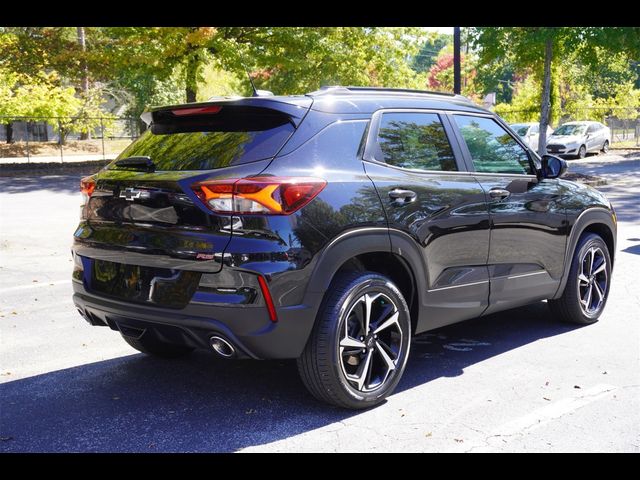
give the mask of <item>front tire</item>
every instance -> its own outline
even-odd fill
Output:
[[[584,159],[586,156],[587,150],[586,152],[586,147],[585,145],[581,145],[578,152],[578,155],[577,155],[579,159]]]
[[[188,355],[194,350],[188,347],[166,343],[159,340],[145,332],[140,338],[135,338],[122,334],[122,337],[125,341],[129,345],[140,352],[148,355],[166,358],[176,358]]]
[[[604,154],[608,153],[609,149],[609,141],[607,140],[606,139],[601,150]]]
[[[380,274],[369,272],[352,272],[339,275],[332,283],[326,294],[318,314],[314,328],[303,353],[297,362],[301,378],[306,387],[317,399],[343,408],[356,409],[369,408],[382,402],[397,386],[406,365],[410,349],[411,325],[409,309],[403,295],[390,279]]]
[[[551,311],[558,320],[584,325],[595,323],[604,309],[609,292],[611,275],[611,261],[607,246],[601,237],[593,233],[589,233],[582,236],[576,248],[572,261],[569,274],[564,292],[560,298],[548,301]]]

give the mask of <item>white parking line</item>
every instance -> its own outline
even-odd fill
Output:
[[[508,436],[536,429],[555,419],[559,418],[582,407],[598,400],[608,395],[617,389],[616,386],[605,384],[599,384],[591,388],[580,392],[580,394],[569,398],[565,398],[544,407],[538,409],[524,416],[502,425],[495,429],[492,436]]]

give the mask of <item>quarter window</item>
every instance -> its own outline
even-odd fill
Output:
[[[410,169],[450,171],[457,170],[454,155],[439,116],[434,113],[424,113],[403,112],[399,113],[383,113],[378,133],[377,140],[380,150],[376,157],[381,157],[384,162],[390,165]]]
[[[476,172],[522,174],[532,174],[528,153],[524,148],[518,144],[510,134],[493,119],[475,116],[459,115],[453,115],[471,155]]]

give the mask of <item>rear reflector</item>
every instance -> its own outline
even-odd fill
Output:
[[[201,201],[210,209],[218,213],[233,214],[255,214],[288,215],[298,210],[311,201],[326,185],[326,181],[321,179],[308,177],[269,177],[265,176],[239,179],[229,179],[217,181],[208,181],[195,184],[192,188]]]
[[[270,320],[273,322],[277,322],[277,316],[274,304],[266,281],[263,276],[258,276],[258,280],[269,314]]]

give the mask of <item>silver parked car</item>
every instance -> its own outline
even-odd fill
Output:
[[[531,149],[537,152],[538,151],[539,131],[539,123],[535,122],[531,122],[529,123],[522,123],[510,124],[511,128],[520,136],[524,143],[528,145]],[[552,134],[553,130],[549,127],[547,127],[547,138]]]
[[[608,127],[599,122],[589,121],[567,122],[557,128],[547,140],[547,151],[558,156],[572,156],[580,158],[584,158],[588,152],[607,152],[611,142],[611,133]]]

